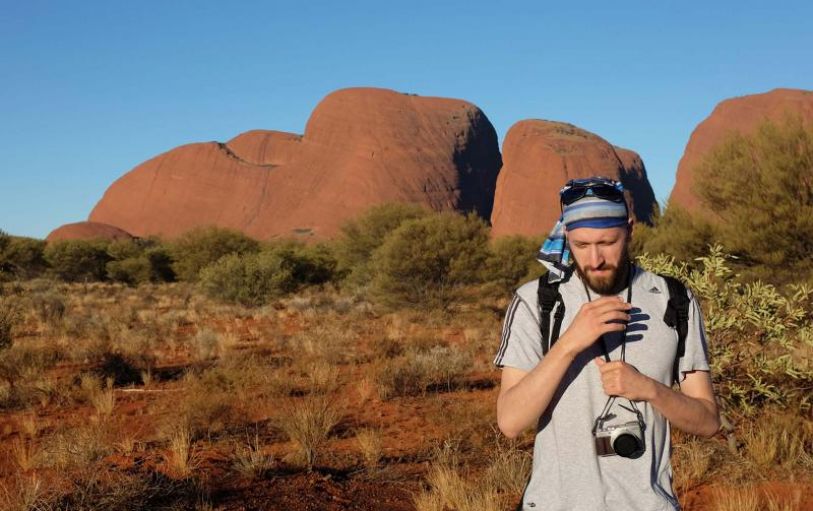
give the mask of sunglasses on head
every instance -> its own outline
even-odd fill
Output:
[[[592,180],[571,180],[567,184],[560,193],[561,206],[569,205],[586,196],[593,196],[604,200],[608,200],[614,202],[624,202],[624,198],[623,189],[616,185],[609,182]]]

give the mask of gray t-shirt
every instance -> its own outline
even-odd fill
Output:
[[[567,371],[548,408],[538,421],[535,439],[532,474],[524,496],[522,509],[529,511],[672,511],[680,508],[672,489],[670,423],[646,401],[636,403],[647,425],[644,432],[645,452],[637,460],[616,456],[598,457],[595,450],[591,427],[607,401],[594,358],[602,354],[601,340],[577,356]],[[672,371],[677,349],[677,332],[665,324],[663,317],[669,296],[667,284],[662,277],[635,267],[632,283],[632,309],[626,337],[626,362],[634,366],[642,373],[668,386],[672,383]],[[531,281],[518,289],[507,311],[503,328],[501,345],[493,363],[498,367],[513,367],[529,372],[542,360],[540,325],[537,295],[538,281]],[[689,326],[684,355],[679,362],[681,380],[690,371],[708,371],[707,346],[701,311],[690,291]],[[559,289],[566,307],[561,332],[565,332],[582,305],[587,302],[587,294],[578,275],[574,274],[568,281],[561,283]],[[625,399],[616,399],[612,412],[618,416],[611,424],[636,420],[634,415],[618,405],[630,406]],[[620,360],[621,333],[604,336],[611,360]],[[618,294],[626,301],[627,289]]]

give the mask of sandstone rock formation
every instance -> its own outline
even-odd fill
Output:
[[[132,239],[134,237],[127,232],[117,227],[102,223],[85,221],[83,222],[72,223],[61,226],[49,233],[45,240],[49,241],[74,240],[76,239],[85,240],[99,239],[110,240]]]
[[[498,178],[492,218],[492,235],[499,236],[516,234],[534,236],[547,233],[560,215],[558,192],[568,179],[600,175],[619,179],[628,191],[633,213],[639,221],[650,222],[656,201],[641,158],[632,151],[615,147],[600,137],[570,124],[541,120],[524,120],[512,125],[503,142],[503,167]]]
[[[412,96],[382,89],[357,88],[337,91],[324,98],[311,115],[303,135],[261,130],[246,132],[225,143],[196,143],[175,148],[138,166],[112,184],[90,215],[90,220],[118,226],[138,236],[155,235],[173,237],[197,226],[214,225],[238,229],[259,239],[297,235],[317,239],[334,236],[343,222],[378,203],[395,201],[418,202],[436,210],[475,211],[485,219],[491,215],[495,185],[501,162],[495,130],[480,108],[461,100]]]
[[[768,119],[780,122],[788,115],[798,115],[813,122],[813,91],[786,89],[775,89],[770,92],[728,99],[718,104],[710,115],[698,125],[692,133],[678,167],[675,184],[669,200],[669,205],[676,205],[691,210],[697,210],[700,206],[700,202],[693,192],[692,188],[694,181],[694,169],[711,150],[733,132],[748,134],[754,131],[758,125]]]

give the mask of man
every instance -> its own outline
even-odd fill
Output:
[[[538,280],[519,287],[506,315],[501,345],[494,363],[503,370],[497,406],[498,426],[511,439],[530,426],[536,427],[532,473],[519,509],[538,511],[642,511],[679,510],[679,504],[671,488],[670,424],[694,435],[711,436],[719,429],[719,416],[710,380],[705,334],[699,305],[689,293],[688,327],[684,354],[677,359],[679,390],[672,390],[678,335],[663,319],[670,293],[665,279],[637,267],[629,259],[628,248],[633,226],[620,182],[598,177],[571,181],[561,190],[562,216],[540,252],[541,260],[549,269],[548,282],[557,282],[564,308],[560,336],[544,351],[538,295]]]

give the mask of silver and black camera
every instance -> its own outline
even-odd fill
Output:
[[[643,429],[639,421],[630,421],[623,424],[603,426],[595,430],[594,435],[596,450],[598,456],[605,456],[616,455],[627,458],[638,458],[644,451]]]

